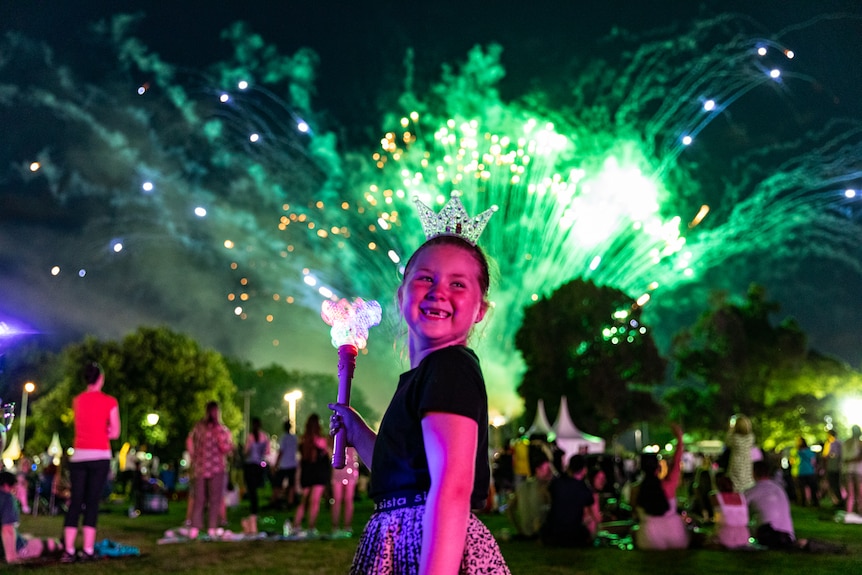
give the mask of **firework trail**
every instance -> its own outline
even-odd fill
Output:
[[[449,68],[422,97],[407,89],[396,111],[384,117],[384,133],[376,150],[343,151],[310,103],[317,57],[309,50],[281,57],[239,23],[223,35],[236,48],[234,57],[204,70],[182,70],[161,60],[132,35],[134,20],[122,16],[98,27],[116,48],[118,69],[108,82],[88,83],[55,62],[47,49],[15,36],[4,37],[0,110],[8,130],[42,143],[25,154],[2,148],[13,169],[0,176],[0,186],[34,187],[44,182],[56,205],[87,210],[88,217],[51,250],[50,264],[81,276],[112,266],[144,267],[148,273],[128,273],[135,285],[120,284],[127,297],[158,299],[165,317],[200,317],[201,329],[235,331],[239,319],[245,330],[276,330],[286,302],[318,310],[321,298],[356,297],[380,300],[390,327],[398,326],[390,302],[405,259],[423,239],[411,197],[439,206],[457,189],[471,214],[497,203],[501,208],[479,241],[498,265],[500,280],[491,291],[495,308],[480,345],[494,409],[510,415],[521,410],[515,391],[522,365],[512,344],[525,307],[574,277],[621,289],[645,308],[644,320],[660,326],[660,311],[680,304],[673,292],[743,258],[777,261],[813,256],[833,259],[855,272],[860,271],[858,200],[851,195],[860,178],[860,126],[853,122],[835,122],[813,132],[760,147],[740,141],[719,161],[725,176],[701,169],[719,131],[752,96],[783,103],[794,77],[792,51],[775,40],[752,36],[750,22],[730,16],[697,23],[684,33],[633,38],[618,34],[604,41],[605,60],[593,59],[549,93],[534,91],[515,101],[503,101],[496,86],[504,75],[499,47],[475,48],[458,70]],[[177,280],[172,260],[189,271],[180,296],[159,286]]]

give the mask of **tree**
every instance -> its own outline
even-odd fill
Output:
[[[204,415],[205,404],[212,399],[220,403],[225,424],[235,431],[239,429],[242,414],[235,404],[235,387],[221,355],[214,351],[203,349],[190,337],[176,333],[166,328],[140,328],[119,342],[105,342],[89,337],[79,344],[73,344],[62,350],[63,379],[34,406],[35,426],[32,447],[42,450],[46,449],[54,432],[58,432],[62,445],[70,446],[73,436],[71,401],[73,396],[83,390],[79,372],[85,361],[92,359],[101,362],[106,374],[105,391],[117,397],[120,406],[121,426],[120,443],[128,442],[133,446],[154,451],[164,460],[178,460],[184,449],[185,439],[193,424]],[[146,418],[150,413],[158,415],[158,422],[153,424]]]
[[[758,441],[768,449],[791,445],[800,434],[810,439],[821,439],[827,418],[838,422],[837,395],[861,381],[862,376],[843,363],[808,349],[806,336],[792,317],[775,324],[769,318],[780,309],[777,303],[767,301],[764,287],[752,285],[744,302],[734,303],[723,293],[715,293],[710,309],[701,316],[693,327],[682,330],[675,336],[672,347],[676,378],[682,382],[663,397],[673,413],[685,417],[687,428],[713,434],[723,432],[731,415],[741,413],[754,417],[759,422]]]
[[[43,347],[36,341],[29,341],[20,345],[16,345],[14,349],[5,354],[0,347],[0,398],[5,402],[14,402],[19,405],[22,398],[24,383],[31,380],[36,386],[35,390],[30,396],[30,400],[35,400],[43,393],[48,391],[43,382],[56,381],[60,379],[59,369],[60,365],[56,354]]]
[[[29,417],[33,412],[34,402],[41,401],[41,397],[50,391],[51,386],[62,379],[62,363],[58,355],[40,346],[39,342],[30,341],[16,347],[7,354],[0,355],[0,403],[14,403],[18,418],[9,435],[19,430],[21,423],[26,425],[25,435],[28,438],[24,447],[27,453],[31,452],[30,446],[36,419]],[[36,385],[34,391],[28,395],[28,418],[22,418],[21,411],[24,407],[22,400],[25,382],[32,382]]]
[[[113,378],[121,372],[122,356],[119,344],[115,342],[103,342],[93,337],[87,337],[82,342],[68,345],[55,357],[60,367],[55,376],[59,379],[53,381],[45,380],[45,387],[50,389],[36,401],[31,402],[32,410],[33,434],[27,445],[27,453],[37,453],[46,451],[55,432],[62,444],[66,449],[72,445],[74,436],[72,402],[74,395],[83,391],[82,370],[85,363],[90,360],[99,361],[106,373],[105,391],[116,395]]]
[[[523,355],[527,368],[518,391],[525,401],[527,421],[531,421],[539,399],[544,399],[546,406],[557,406],[561,395],[567,395],[570,413],[577,424],[590,433],[606,435],[617,433],[637,422],[661,417],[662,410],[652,396],[652,391],[665,377],[666,362],[660,355],[649,331],[640,321],[641,309],[631,298],[615,288],[596,286],[592,281],[576,280],[562,286],[548,298],[543,298],[525,310],[523,323],[516,335],[516,345]]]
[[[778,449],[794,445],[797,438],[802,435],[811,444],[824,441],[826,426],[833,426],[842,434],[849,434],[851,425],[858,423],[858,413],[846,413],[842,400],[849,395],[856,400],[858,391],[862,389],[862,373],[853,369],[846,363],[811,350],[799,370],[781,381],[775,381],[767,390],[764,416],[760,418],[760,430],[763,446],[768,449]]]
[[[693,328],[683,330],[674,338],[672,352],[676,365],[676,378],[683,381],[689,380],[700,386],[714,385],[712,414],[704,414],[704,420],[714,416],[717,420],[726,422],[733,413],[755,414],[761,411],[766,399],[766,391],[770,381],[796,371],[806,357],[806,337],[791,318],[778,326],[773,326],[769,316],[779,310],[777,303],[767,301],[764,287],[753,285],[748,292],[746,301],[739,305],[728,302],[725,295],[720,293],[713,298],[712,307],[701,316]]]

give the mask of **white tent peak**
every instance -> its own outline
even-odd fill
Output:
[[[561,396],[560,407],[553,429],[558,446],[569,456],[579,452],[596,453],[602,453],[605,448],[605,440],[583,432],[576,427],[571,418],[568,407],[566,396]]]
[[[543,399],[539,399],[538,401],[536,414],[533,423],[526,433],[528,437],[536,434],[540,434],[546,436],[553,433],[553,431],[548,421]]]
[[[553,430],[558,437],[583,437],[586,439],[601,441],[601,439],[597,437],[583,432],[576,427],[571,418],[569,410],[566,396],[562,396],[560,406],[556,420],[553,426]]]

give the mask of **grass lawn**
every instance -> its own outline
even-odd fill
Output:
[[[330,575],[347,573],[356,544],[356,539],[300,541],[197,542],[180,544],[158,545],[157,541],[167,529],[181,525],[185,515],[185,502],[171,503],[168,514],[128,518],[123,505],[107,506],[100,516],[99,537],[138,547],[143,555],[137,558],[111,559],[81,564],[0,565],[0,574],[31,573],[35,568],[41,573],[87,573],[91,575],[184,573],[206,575],[229,574]],[[816,575],[853,574],[862,566],[862,526],[834,523],[831,511],[794,508],[797,536],[845,544],[849,553],[842,555],[756,551],[733,552],[712,550],[695,550],[664,552],[627,551],[611,548],[580,550],[548,549],[533,541],[500,541],[500,547],[514,575],[588,574],[599,575],[645,575],[770,573]],[[20,531],[43,536],[59,536],[62,528],[62,516],[24,516]],[[278,533],[288,512],[263,510],[259,519],[259,529]],[[481,517],[496,535],[511,526],[505,517],[494,514]],[[358,503],[354,526],[360,528],[371,513],[371,504],[364,500]],[[238,531],[240,518],[246,514],[248,505],[229,510],[230,525]],[[323,510],[317,526],[323,534],[329,531],[329,513]]]

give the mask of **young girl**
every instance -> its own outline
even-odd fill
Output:
[[[749,515],[747,502],[743,493],[735,492],[732,480],[727,476],[721,476],[716,479],[717,492],[712,492],[713,506],[717,511],[715,515],[716,528],[714,534],[715,542],[725,548],[731,549],[748,547],[750,538],[749,527]]]
[[[752,472],[752,450],[755,446],[755,437],[753,433],[751,420],[742,414],[733,418],[727,435],[726,444],[730,451],[730,457],[727,472],[733,483],[735,492],[743,492],[754,485],[754,480]]]
[[[348,405],[332,404],[331,434],[346,428],[347,444],[355,446],[363,461],[372,463],[370,494],[377,507],[360,539],[351,574],[461,574],[484,573],[506,574],[510,573],[492,535],[470,510],[484,507],[489,490],[490,472],[488,461],[488,407],[486,390],[478,358],[466,345],[472,327],[483,319],[488,308],[489,268],[482,250],[469,241],[455,235],[438,235],[425,242],[408,261],[397,295],[400,310],[407,323],[410,370],[401,375],[397,389],[376,434]]]

